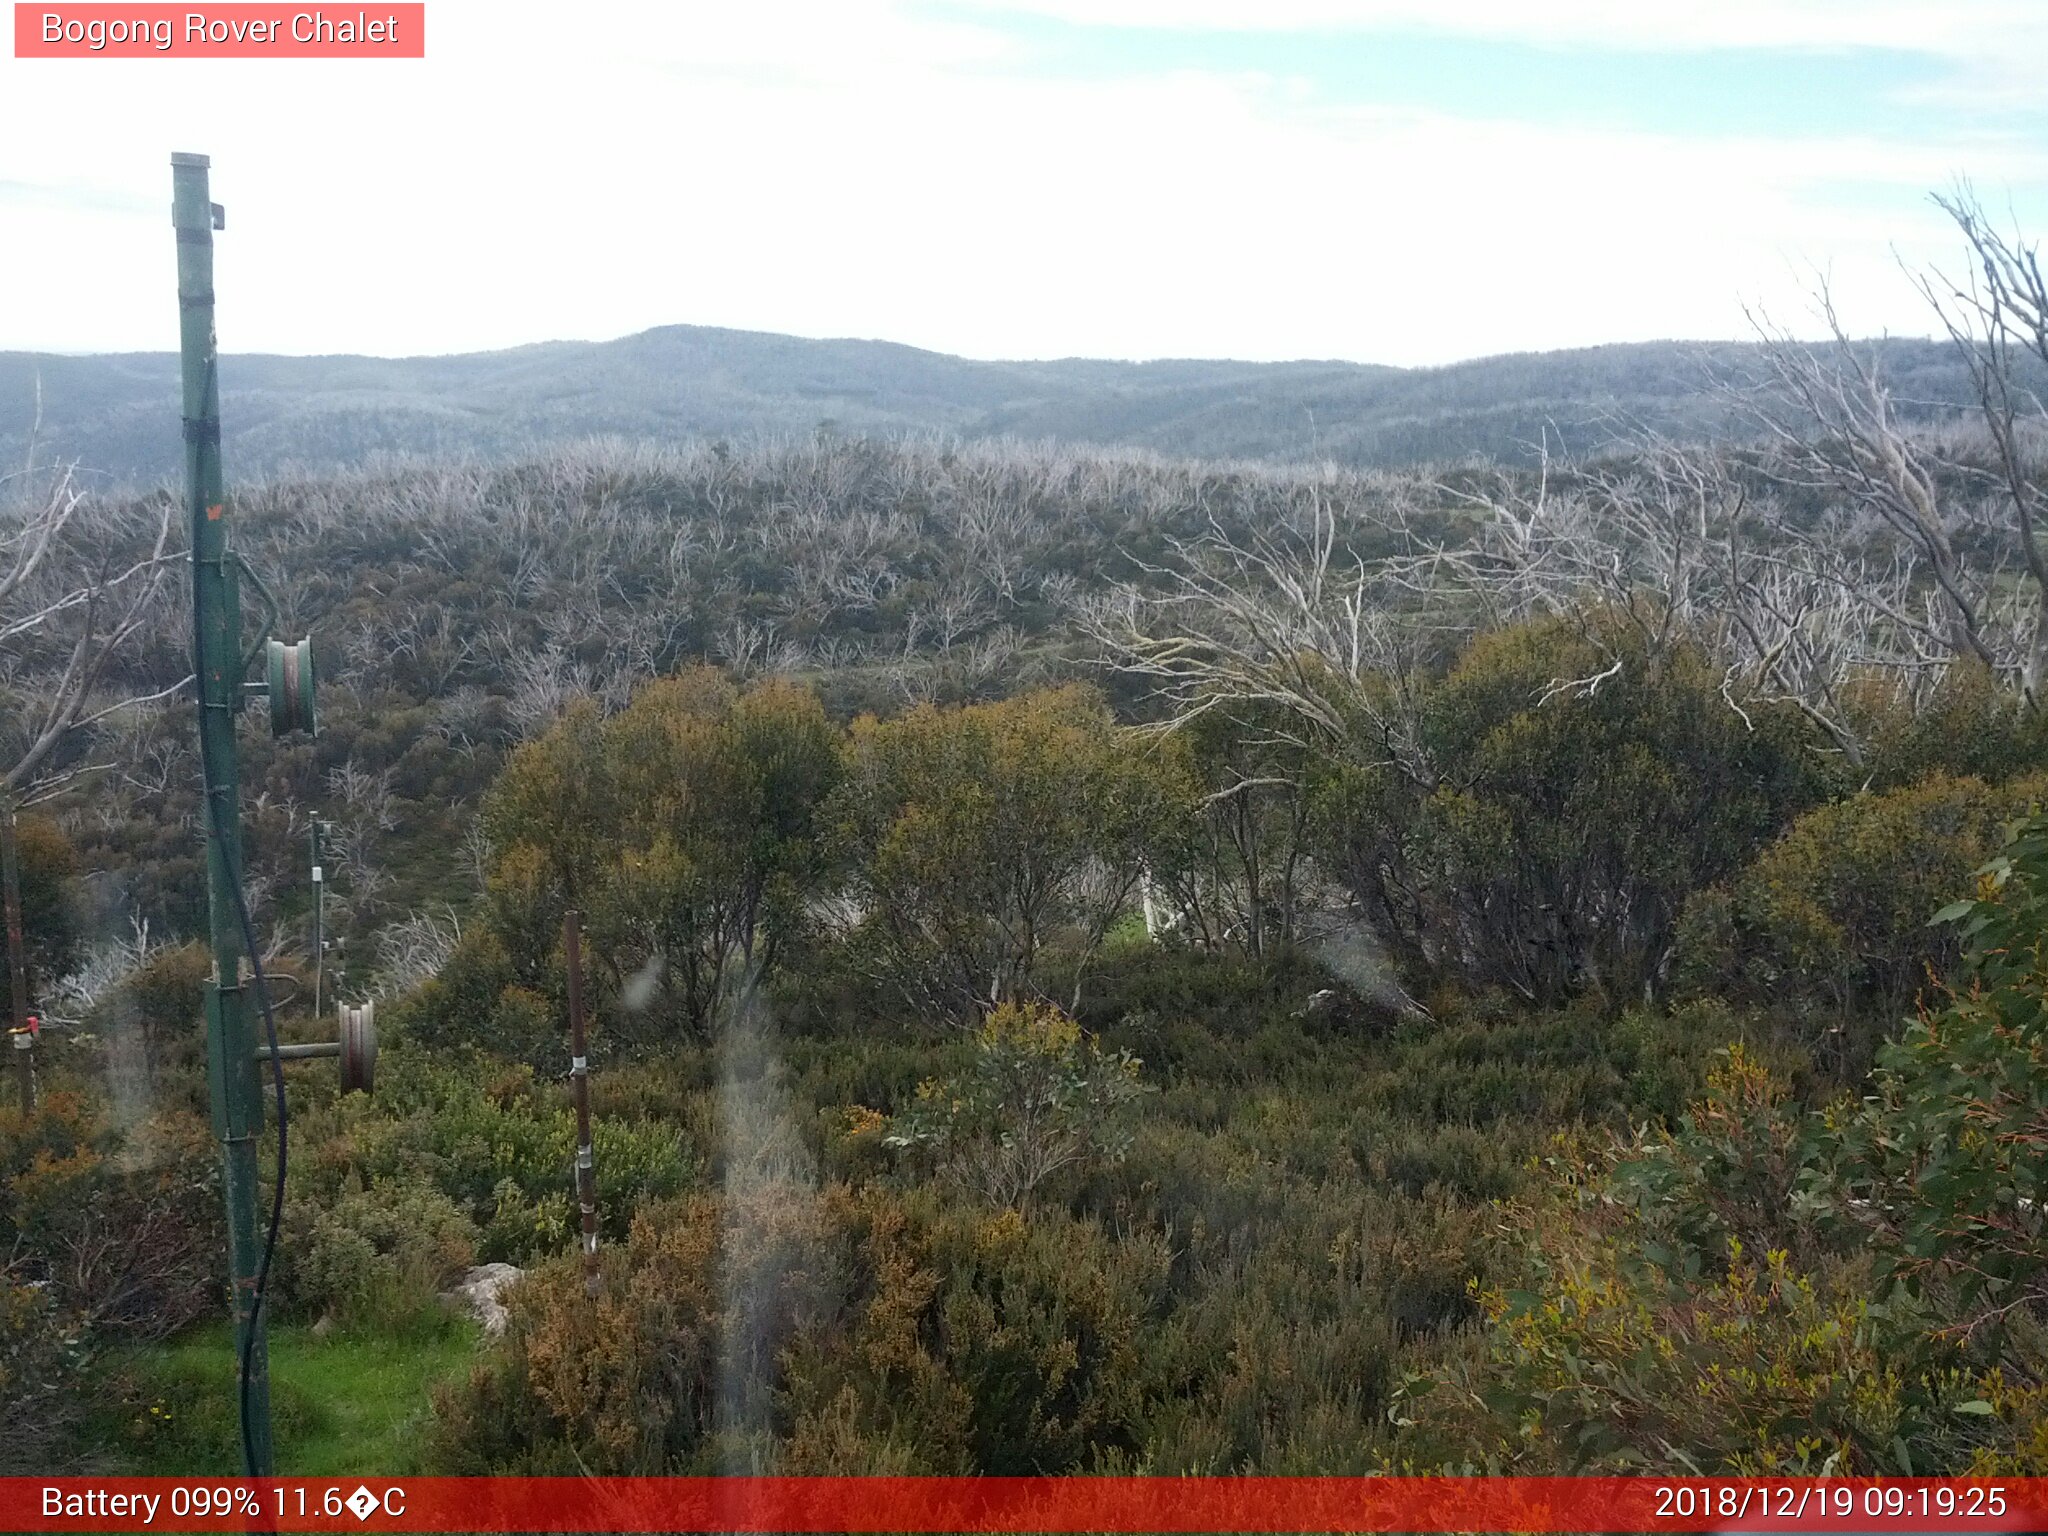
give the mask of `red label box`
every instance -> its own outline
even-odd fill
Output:
[[[19,0],[14,5],[14,55],[18,58],[425,58],[425,3],[358,3],[354,6],[235,3],[183,5],[38,3]]]
[[[1035,1533],[1289,1533],[1656,1533],[1660,1536],[1717,1536],[1992,1533],[2048,1530],[2048,1479],[1583,1478],[1239,1477],[818,1477],[298,1479],[0,1478],[0,1529],[21,1532],[129,1532],[580,1533],[984,1533],[989,1536]]]

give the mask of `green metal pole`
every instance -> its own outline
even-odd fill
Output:
[[[207,989],[208,1048],[213,1124],[223,1148],[238,1389],[250,1475],[273,1472],[266,1341],[254,1303],[259,1264],[257,1138],[264,1122],[255,1041],[244,989],[244,943],[235,902],[241,857],[235,728],[244,693],[238,580],[228,551],[221,460],[213,282],[213,232],[220,220],[209,196],[209,162],[206,156],[176,153],[172,158],[179,289],[186,498],[194,573],[194,641],[208,836],[209,911],[214,967]]]
[[[312,920],[312,949],[315,966],[314,1016],[316,1020],[323,1018],[324,945],[323,934],[324,900],[324,869],[322,861],[322,822],[316,817],[311,826],[311,877],[314,893],[314,906]]]
[[[14,808],[0,803],[0,906],[4,906],[4,914],[11,997],[11,1045],[17,1057],[21,1113],[25,1118],[34,1112],[33,1051],[23,1043],[29,1041],[26,963]]]

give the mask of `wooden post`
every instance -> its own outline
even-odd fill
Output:
[[[595,1298],[602,1291],[598,1255],[598,1214],[588,1088],[587,1038],[582,987],[579,914],[574,909],[565,913],[563,925],[572,1049],[571,1082],[577,1118],[577,1147],[575,1165],[575,1190],[580,1212],[586,1297]]]

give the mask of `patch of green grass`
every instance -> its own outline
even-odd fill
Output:
[[[1145,951],[1153,947],[1153,940],[1146,926],[1142,909],[1135,909],[1124,913],[1113,922],[1104,934],[1101,945],[1103,952],[1117,954]]]
[[[476,1329],[467,1323],[455,1323],[428,1338],[387,1339],[337,1335],[321,1338],[302,1326],[276,1326],[269,1333],[272,1410],[277,1471],[288,1476],[402,1475],[418,1471],[418,1451],[433,1384],[457,1374],[475,1354]],[[130,1350],[108,1363],[119,1385],[93,1427],[117,1469],[139,1475],[236,1475],[241,1463],[231,1332],[225,1323],[196,1327],[163,1344]]]

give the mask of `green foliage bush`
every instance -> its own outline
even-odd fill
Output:
[[[0,1451],[0,1468],[23,1476],[77,1465],[86,1448],[71,1436],[95,1408],[106,1384],[100,1361],[109,1347],[129,1342],[158,1340],[223,1305],[218,1259],[224,1240],[214,1149],[201,1124],[169,1110],[124,1129],[97,1103],[74,1091],[47,1091],[33,1115],[0,1107],[0,1328],[0,1407],[16,1430]]]
[[[1135,1345],[1165,1264],[1157,1247],[1117,1243],[1088,1224],[1027,1225],[1014,1211],[989,1216],[936,1202],[773,1183],[643,1210],[622,1250],[606,1254],[604,1296],[588,1303],[573,1265],[550,1266],[516,1292],[508,1341],[441,1403],[436,1459],[451,1471],[563,1468],[678,1472],[714,1470],[766,1454],[787,1471],[1055,1472],[1081,1469],[1112,1447],[1128,1447],[1142,1380]]]
[[[25,1117],[15,1108],[0,1109],[0,1248],[8,1254],[7,1274],[45,1287],[59,1313],[102,1335],[160,1338],[221,1303],[215,1260],[222,1231],[215,1149],[202,1124],[169,1111],[124,1127],[101,1105],[73,1091],[48,1092],[34,1113]]]
[[[709,1195],[647,1204],[636,1214],[624,1244],[604,1250],[604,1292],[594,1303],[583,1295],[580,1265],[563,1262],[538,1269],[510,1298],[511,1322],[505,1341],[478,1364],[468,1381],[439,1398],[434,1460],[451,1472],[681,1471],[716,1467],[715,1436],[763,1385],[751,1374],[769,1368],[794,1331],[819,1326],[849,1285],[854,1216],[843,1194],[818,1195],[778,1186],[762,1186],[735,1212]],[[726,1315],[744,1306],[746,1327]]]
[[[0,1441],[0,1476],[46,1475],[69,1464],[77,1450],[70,1438],[92,1405],[86,1374],[92,1359],[83,1324],[44,1289],[0,1278],[0,1408],[13,1432]]]
[[[524,984],[503,939],[492,929],[479,924],[464,932],[438,973],[389,1011],[387,1028],[394,1037],[410,1038],[428,1047],[480,1049],[498,1057],[528,1063],[544,1070],[565,1060],[569,1049],[565,1010],[554,1006],[551,997]],[[553,976],[538,978],[552,990]]]
[[[649,994],[607,1015],[627,1038],[656,1039],[679,1030],[703,1038],[724,998],[753,989],[803,922],[807,899],[819,885],[826,855],[817,820],[839,774],[837,740],[814,693],[781,680],[764,681],[743,691],[711,667],[696,667],[646,685],[620,715],[604,721],[588,703],[573,709],[545,735],[516,752],[486,805],[486,824],[499,851],[491,883],[492,920],[520,984],[540,990],[566,905],[581,906],[588,920],[590,952],[603,974],[602,996],[619,998],[625,978],[645,972]]]
[[[1257,956],[1294,944],[1311,873],[1312,785],[1317,777],[1315,756],[1285,739],[1285,723],[1275,712],[1237,709],[1202,715],[1152,746],[1166,808],[1146,854],[1155,919],[1170,921],[1175,936],[1211,950],[1236,948]]]
[[[1446,1000],[1433,1023],[1410,1026],[1398,1039],[1398,1052],[1375,1063],[1361,1078],[1358,1094],[1369,1104],[1423,1125],[1455,1124],[1483,1128],[1504,1123],[1553,1127],[1578,1122],[1615,1124],[1676,1114],[1697,1082],[1707,1051],[1738,1036],[1745,1022],[1724,1006],[1706,1002],[1668,1013],[1634,1008],[1611,1020],[1596,999],[1545,1012],[1524,1012],[1496,994],[1474,1000]]]
[[[1489,1324],[1484,1351],[1474,1363],[1407,1384],[1395,1411],[1405,1432],[1393,1465],[1404,1470],[1532,1474],[1633,1473],[1716,1475],[1956,1474],[2038,1464],[2034,1456],[2012,1457],[2044,1424],[2039,1394],[2007,1391],[1998,1379],[1957,1373],[1915,1379],[1890,1361],[1876,1333],[1867,1269],[1851,1264],[1816,1275],[1795,1270],[1784,1251],[1733,1249],[1713,1276],[1680,1279],[1642,1261],[1627,1242],[1591,1242],[1583,1248],[1552,1247],[1528,1269],[1523,1289],[1487,1289],[1480,1296]]]
[[[96,1003],[71,1041],[96,1055],[93,1077],[109,1089],[204,1118],[211,1110],[205,1079],[204,988],[212,960],[203,945],[193,944],[157,951]]]
[[[859,1260],[866,1282],[843,1319],[843,1338],[812,1332],[789,1354],[789,1471],[844,1474],[896,1467],[933,1474],[1043,1475],[1087,1470],[1134,1449],[1148,1384],[1142,1348],[1167,1267],[1162,1243],[1118,1240],[1095,1224],[1064,1219],[1029,1222],[1012,1209],[990,1214],[958,1209],[922,1194],[898,1206],[869,1197]]]
[[[475,1224],[446,1194],[431,1186],[386,1182],[344,1192],[331,1204],[314,1211],[280,1240],[282,1293],[308,1314],[330,1318],[342,1325],[402,1337],[417,1331],[433,1331],[447,1321],[438,1299],[442,1290],[476,1259],[480,1235]]]
[[[19,816],[15,826],[19,900],[31,1002],[52,983],[65,976],[77,959],[84,921],[77,886],[78,862],[75,850],[57,825],[41,816]],[[0,945],[0,998],[8,995],[11,988],[10,955]]]
[[[1100,697],[1076,685],[953,710],[922,705],[891,720],[861,717],[851,729],[845,784],[836,813],[851,862],[851,895],[866,915],[860,942],[878,976],[927,1017],[968,1020],[988,1006],[1032,994],[1044,950],[1060,940],[1084,955],[1094,951],[1133,893],[1147,848],[1172,806],[1167,782],[1115,725]]]
[[[1627,1000],[1658,974],[1687,896],[1740,867],[1827,788],[1807,724],[1791,709],[1756,706],[1745,724],[1721,695],[1722,673],[1702,651],[1682,641],[1660,651],[1618,614],[1583,623],[1565,618],[1536,621],[1479,637],[1424,700],[1424,735],[1443,782],[1427,798],[1422,870],[1442,906],[1435,915],[1465,973],[1543,1001],[1590,987]]]
[[[1807,812],[1726,886],[1699,894],[1687,909],[1677,972],[1689,990],[1773,1004],[1784,1014],[1805,1018],[1803,1043],[1823,1066],[1848,1079],[1867,1070],[1877,1040],[1939,973],[1951,969],[1959,953],[1952,937],[1928,923],[1928,914],[1968,890],[1975,871],[2000,844],[2006,824],[2048,795],[2048,776],[2034,775],[1997,786],[1938,774],[1906,788],[1857,796]]]
[[[1967,1360],[2035,1388],[2048,1381],[2048,1250],[2040,1240],[2048,1211],[2048,839],[2048,816],[2037,814],[2019,825],[2009,845],[1979,873],[1976,892],[1943,910],[1965,949],[1958,976],[1939,1011],[1926,1011],[1883,1049],[1862,1100],[1829,1113],[1814,1130],[1812,1194],[1852,1239],[1883,1254],[1902,1297],[1936,1334],[1912,1352],[1921,1364],[1938,1363],[1952,1346]]]
[[[310,1211],[333,1210],[358,1191],[385,1188],[435,1192],[477,1228],[479,1258],[527,1263],[565,1238],[576,1124],[565,1090],[537,1083],[530,1069],[474,1054],[437,1057],[402,1042],[390,1048],[379,1068],[379,1095],[339,1098],[299,1122],[300,1155],[293,1159],[294,1198]],[[657,1121],[631,1124],[606,1115],[593,1121],[593,1144],[604,1195],[600,1210],[612,1235],[623,1237],[637,1205],[675,1193],[691,1182],[696,1165],[673,1126]]]
[[[1370,1176],[1383,1180],[1417,1200],[1433,1189],[1447,1190],[1463,1198],[1485,1201],[1503,1198],[1519,1185],[1519,1169],[1495,1136],[1473,1126],[1451,1123],[1426,1132],[1412,1129],[1390,1136],[1369,1123],[1353,1125],[1351,1141],[1353,1155]]]
[[[1759,704],[1738,715],[1722,694],[1722,672],[1688,636],[1655,634],[1624,610],[1600,610],[1509,625],[1474,637],[1440,674],[1411,680],[1407,695],[1379,700],[1390,719],[1413,717],[1415,740],[1396,753],[1369,731],[1354,759],[1331,754],[1308,775],[1309,848],[1317,865],[1344,886],[1387,953],[1419,990],[1443,981],[1505,990],[1542,1006],[1590,991],[1616,1007],[1662,984],[1678,919],[1688,896],[1739,868],[1797,814],[1822,800],[1836,782],[1811,726],[1791,707]]]
[[[2048,1075],[2048,817],[2034,817],[1980,874],[1977,893],[1943,910],[1965,943],[1958,986],[1882,1051],[1866,1097],[1805,1110],[1743,1049],[1732,1049],[1701,1103],[1674,1128],[1595,1156],[1566,1147],[1521,1214],[1528,1252],[1520,1283],[1481,1291],[1489,1326],[1479,1356],[1408,1382],[1401,1407],[1404,1464],[1554,1472],[2029,1474],[2048,1466],[2048,1266],[2039,1237],[2048,1184]]]
[[[1948,667],[1930,698],[1911,709],[1892,696],[1872,691],[1854,705],[1859,727],[1870,740],[1867,765],[1874,789],[1896,789],[1935,777],[1974,778],[1993,785],[2038,772],[2048,757],[2048,714],[2030,707],[2015,689],[2005,686],[1982,665],[1966,661]]]
[[[1129,1146],[1129,1108],[1142,1093],[1137,1060],[1125,1052],[1109,1052],[1053,1005],[1026,1002],[1002,1004],[987,1016],[978,1035],[971,1068],[962,1077],[921,1083],[914,1102],[893,1120],[884,1137],[886,1146],[918,1149],[931,1157],[942,1175],[980,1200],[1000,1206],[1028,1207],[1043,1183],[1069,1170],[1121,1158]]]

